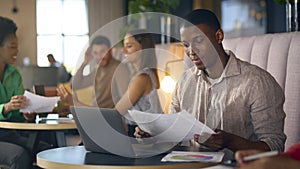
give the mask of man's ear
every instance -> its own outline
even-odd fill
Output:
[[[224,33],[222,29],[218,29],[216,32],[216,34],[215,34],[218,44],[221,44],[224,38]]]

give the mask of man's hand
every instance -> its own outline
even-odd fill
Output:
[[[251,141],[249,140],[233,134],[217,129],[215,131],[216,133],[211,135],[207,140],[203,142],[199,142],[200,136],[197,134],[194,135],[194,140],[200,144],[213,149],[215,150],[219,150],[225,148],[227,148],[233,151],[249,149],[256,149],[264,151],[269,151],[270,149],[266,143],[262,141]]]
[[[136,127],[135,130],[134,135],[138,141],[142,141],[142,138],[147,138],[152,136],[148,133],[142,130],[138,127]]]
[[[73,98],[71,92],[70,94],[62,83],[57,89],[57,93],[59,97],[60,95],[60,99],[64,102],[70,105],[73,105]]]
[[[71,114],[70,110],[70,106],[66,106],[62,105],[63,106],[59,108],[58,111],[59,116],[63,117],[67,117],[67,115]]]
[[[222,148],[227,148],[228,145],[233,138],[232,139],[232,135],[224,131],[220,130],[217,129],[215,134],[213,134],[205,141],[203,143],[199,142],[200,138],[200,136],[199,134],[195,134],[194,136],[194,140],[200,144],[212,149],[217,150],[224,149]]]
[[[21,95],[16,95],[18,96],[12,96],[10,102],[6,103],[4,106],[4,114],[6,114],[11,111],[13,110],[22,109],[27,107],[29,103],[29,101],[26,97]]]

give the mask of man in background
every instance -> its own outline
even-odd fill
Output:
[[[53,55],[54,54],[48,54],[47,57],[50,64],[50,67],[57,67],[58,69],[58,82],[60,83],[64,83],[69,82],[72,76],[69,72],[68,73],[64,65],[56,61],[56,60]]]
[[[118,101],[125,92],[128,86],[130,78],[128,69],[125,65],[113,58],[111,45],[109,39],[106,37],[99,35],[94,38],[91,42],[88,48],[85,53],[85,57],[83,63],[77,71],[72,80],[72,86],[73,94],[67,91],[65,87],[62,84],[58,89],[58,93],[62,100],[66,102],[71,105],[80,105],[100,107],[107,108],[113,108],[115,103]],[[90,70],[89,74],[85,75],[84,72],[85,68],[89,65],[90,66]]]

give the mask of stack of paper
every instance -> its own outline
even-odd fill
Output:
[[[147,113],[135,110],[129,111],[129,113],[124,116],[129,120],[136,122],[141,129],[146,132],[150,133],[157,142],[178,142],[191,140],[194,138],[194,134],[199,134],[200,138],[199,142],[204,142],[210,135],[215,133],[214,131],[196,119],[189,113],[185,111],[173,114],[157,114]]]
[[[27,99],[29,99],[29,104],[26,108],[22,109],[20,109],[20,112],[33,112],[40,113],[44,112],[47,113],[52,111],[56,103],[58,102],[59,98],[60,97],[46,97],[34,94],[27,91],[25,91],[24,96],[26,96]]]

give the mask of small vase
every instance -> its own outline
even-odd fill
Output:
[[[298,31],[299,31],[299,25],[298,10],[298,0],[286,0],[286,28],[287,32]]]

